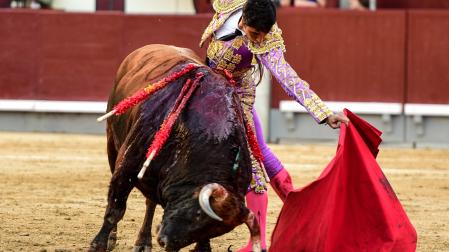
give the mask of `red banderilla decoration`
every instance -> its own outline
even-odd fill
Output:
[[[188,101],[195,90],[199,86],[199,82],[204,75],[203,73],[199,72],[193,82],[189,79],[185,83],[171,111],[167,117],[161,125],[159,131],[155,133],[154,139],[149,148],[146,155],[146,160],[143,165],[138,175],[138,179],[142,179],[146,170],[150,164],[153,158],[157,156],[167,140],[177,119],[182,111],[185,107]]]

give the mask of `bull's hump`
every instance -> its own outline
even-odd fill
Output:
[[[202,64],[201,60],[198,57],[193,51],[189,49],[166,45],[156,44],[150,44],[136,50],[127,57],[120,67],[116,78],[120,80],[116,91],[124,97],[128,97],[144,87],[165,77],[175,68],[188,63]]]

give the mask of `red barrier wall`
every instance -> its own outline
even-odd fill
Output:
[[[96,15],[86,14],[51,13],[39,16],[40,36],[40,49],[39,76],[36,93],[40,99],[72,100],[74,96],[78,100],[101,100],[105,99],[112,86],[115,71],[121,60],[122,36],[122,26],[123,22],[122,15],[101,13]]]
[[[203,31],[208,24],[213,14],[198,14],[200,15],[188,16],[181,15],[177,16],[157,15],[130,15],[124,16],[124,25],[123,34],[124,38],[123,53],[123,57],[139,47],[149,44],[157,43],[175,45],[181,47],[190,48],[200,55],[200,57],[205,58],[207,47],[199,48],[199,42]]]
[[[418,103],[449,103],[449,30],[449,11],[386,11],[368,12],[325,10],[310,10],[287,8],[279,10],[279,25],[283,30],[287,48],[287,60],[323,99],[339,101],[413,102]],[[192,48],[204,59],[205,49],[198,48],[199,37],[211,18],[210,14],[187,16],[173,16],[125,15],[119,12],[98,12],[94,14],[68,13],[53,11],[12,10],[0,10],[0,99],[96,100],[105,101],[112,86],[116,69],[125,56],[137,48],[150,43],[163,43]],[[272,107],[277,107],[280,99],[289,99],[278,85],[273,85]]]
[[[329,10],[325,12],[321,11],[287,9],[279,11],[279,24],[282,28],[287,50],[286,56],[287,60],[302,78],[310,83],[312,88],[322,99],[338,101],[361,101],[400,102],[404,101],[405,35],[405,13],[401,11],[390,11],[368,12]],[[272,107],[278,107],[280,100],[289,99],[282,89],[275,83],[272,89]]]
[[[408,85],[406,90],[407,102],[414,103],[438,103],[449,104],[449,11],[436,11],[432,12],[420,11],[409,11],[409,28],[408,39],[409,43],[408,52]]]
[[[38,75],[39,64],[39,56],[40,46],[36,43],[39,39],[39,26],[36,21],[39,16],[36,12],[26,11],[17,13],[6,10],[2,10],[0,16],[0,98],[23,99],[35,99],[35,86]]]
[[[147,44],[156,43],[170,44],[194,49],[200,56],[205,57],[205,50],[198,47],[199,38],[211,17],[209,14],[192,16],[152,16],[124,15],[118,12],[98,12],[94,14],[80,13],[68,13],[55,11],[1,10],[0,15],[0,79],[0,99],[31,99],[54,100],[106,100],[112,87],[116,71],[121,61],[132,51]]]

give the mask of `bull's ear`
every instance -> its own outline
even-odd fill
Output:
[[[219,221],[223,221],[223,219],[216,214],[213,210],[210,203],[211,196],[214,201],[215,202],[219,204],[225,201],[228,196],[228,193],[226,189],[222,186],[216,183],[212,183],[204,186],[203,186],[201,190],[198,198],[201,209],[210,217]]]

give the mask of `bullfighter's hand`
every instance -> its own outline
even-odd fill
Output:
[[[326,121],[325,121],[327,125],[334,129],[340,128],[341,123],[345,123],[348,127],[349,123],[349,119],[343,112],[339,112],[327,117]]]

